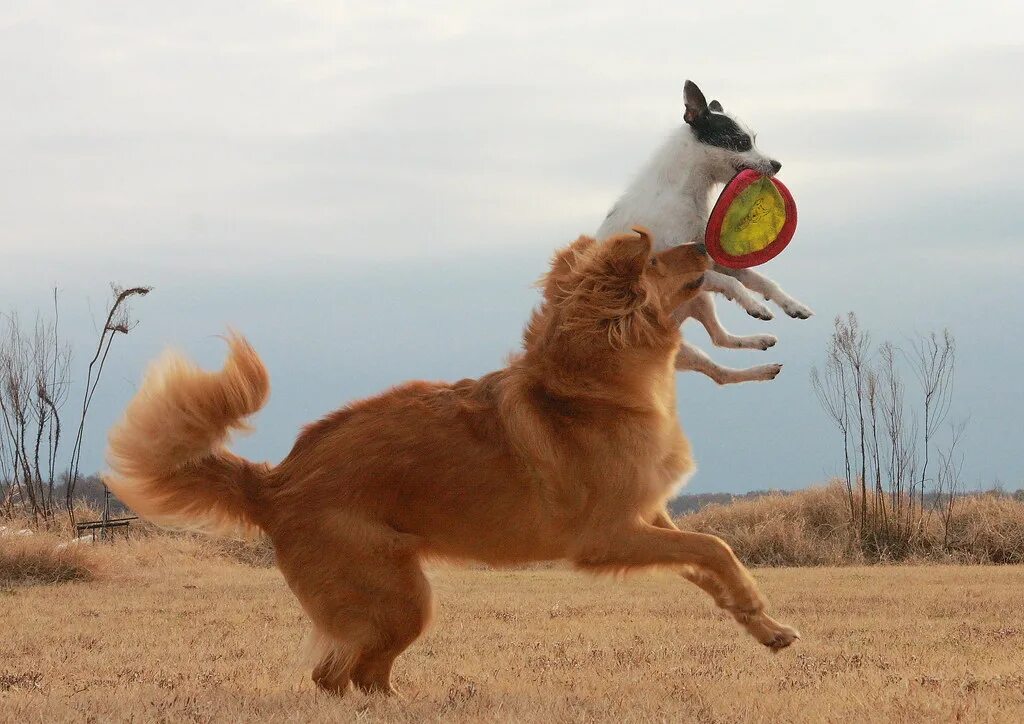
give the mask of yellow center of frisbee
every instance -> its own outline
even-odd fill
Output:
[[[763,177],[753,182],[734,199],[724,217],[720,237],[720,243],[724,252],[730,256],[741,256],[762,250],[775,241],[783,227],[786,219],[785,206],[782,196],[769,178]]]

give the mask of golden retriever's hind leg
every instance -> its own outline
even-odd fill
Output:
[[[392,667],[398,652],[373,652],[366,656],[362,657],[353,672],[353,682],[359,689],[368,694],[379,693],[387,696],[397,694],[390,681]]]
[[[390,682],[391,671],[396,658],[421,635],[430,622],[433,607],[430,586],[415,555],[387,561],[387,568],[379,570],[375,582],[375,608],[371,622],[375,632],[374,638],[362,648],[357,658],[351,674],[353,683],[364,692],[389,695],[396,693]]]
[[[343,696],[347,691],[351,678],[351,671],[355,662],[355,653],[350,646],[336,640],[317,626],[311,635],[306,655],[317,660],[311,677],[317,687],[335,696]]]
[[[307,648],[307,659],[315,663],[312,678],[320,689],[342,696],[351,682],[364,691],[391,693],[390,674],[394,659],[418,637],[429,621],[431,610],[430,588],[420,566],[415,539],[380,524],[339,515],[329,519],[306,524],[299,535],[275,537],[275,544],[279,568],[313,623],[314,631]]]

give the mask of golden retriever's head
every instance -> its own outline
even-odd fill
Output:
[[[698,293],[710,261],[702,244],[685,244],[657,254],[652,254],[652,238],[646,229],[638,227],[633,233],[621,234],[600,243],[589,237],[582,237],[555,254],[550,271],[543,279],[544,304],[535,315],[527,332],[527,346],[545,331],[551,334],[561,332],[593,338],[605,337],[613,348],[665,347],[678,341],[678,325],[671,317],[673,311]]]
[[[650,306],[662,316],[668,318],[680,306],[698,293],[703,283],[704,275],[712,263],[703,244],[692,243],[680,245],[656,254],[652,253],[653,239],[644,227],[634,227],[634,234],[625,234],[611,238],[606,243],[606,253],[612,269],[624,280],[633,280],[630,289],[635,293],[635,298]]]

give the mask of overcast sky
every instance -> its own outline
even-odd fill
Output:
[[[781,340],[770,352],[712,351],[703,330],[687,327],[688,337],[726,364],[786,363],[777,381],[720,388],[691,372],[679,378],[681,419],[694,441],[700,468],[690,491],[802,487],[837,471],[840,451],[807,381],[837,314],[855,309],[880,341],[949,326],[961,344],[953,416],[971,416],[966,441],[968,483],[1024,485],[1020,432],[1024,246],[1020,235],[1024,48],[1022,3],[787,2],[781,10],[766,4],[607,3],[325,2],[58,2],[3,0],[0,4],[0,309],[45,307],[52,285],[62,288],[62,326],[77,347],[76,374],[81,379],[108,281],[156,286],[135,308],[140,326],[116,346],[87,434],[83,468],[100,467],[105,432],[132,393],[146,362],[167,345],[178,346],[208,365],[219,364],[224,349],[216,336],[230,325],[249,335],[271,367],[273,395],[241,453],[275,461],[286,453],[300,425],[351,399],[413,377],[456,379],[496,369],[517,341],[536,295],[530,284],[544,271],[551,249],[595,228],[646,156],[681,119],[682,82],[689,77],[756,128],[760,147],[785,163],[781,176],[796,196],[801,225],[791,247],[763,270],[818,313],[812,320],[758,322],[717,301],[723,318],[734,333],[772,332]]]

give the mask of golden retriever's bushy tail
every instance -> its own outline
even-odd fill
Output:
[[[111,470],[104,480],[119,499],[141,516],[158,523],[222,533],[253,534],[258,527],[258,501],[261,483],[270,467],[252,463],[226,450],[225,445],[232,430],[246,429],[245,418],[262,408],[269,394],[269,376],[259,356],[243,337],[233,334],[228,337],[230,352],[223,370],[208,373],[180,355],[168,353],[151,366],[138,393],[129,404],[122,419],[110,432],[107,460]]]

